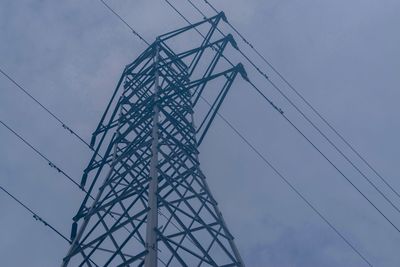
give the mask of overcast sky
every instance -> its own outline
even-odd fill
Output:
[[[211,0],[216,7],[225,11],[228,18],[296,87],[380,172],[395,189],[400,191],[399,171],[400,100],[400,0]],[[96,126],[124,67],[147,47],[97,0],[40,1],[36,0],[1,0],[0,5],[0,66],[72,128],[88,141]],[[368,266],[254,154],[218,117],[200,149],[201,165],[247,266],[253,267],[276,266],[287,267],[332,266]],[[238,79],[220,111],[305,195],[374,266],[390,267],[400,266],[399,246],[400,234],[375,210],[275,111],[258,97],[247,84]],[[8,189],[69,237],[71,222],[83,198],[82,193],[5,129],[0,127],[0,184]],[[0,119],[6,122],[75,179],[79,180],[91,154],[85,147],[7,80],[0,76]],[[18,206],[0,191],[0,266],[59,266],[68,249],[68,244]],[[109,4],[148,40],[153,41],[157,35],[187,24],[162,0],[107,0]],[[265,82],[249,65],[245,64],[249,76],[327,155],[382,211],[396,226],[400,227],[400,215],[381,198],[349,164],[329,147],[270,85]],[[399,207],[400,200],[316,118],[272,71],[237,39],[238,43],[305,112],[317,123],[360,168]],[[199,21],[202,17],[183,0],[170,0],[192,21]],[[193,0],[208,15],[215,14],[200,0]],[[245,62],[233,53],[232,58]]]

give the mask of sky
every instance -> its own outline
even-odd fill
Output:
[[[382,175],[396,190],[400,191],[399,171],[400,129],[399,118],[400,50],[400,2],[396,0],[301,0],[210,0],[246,37],[298,90]],[[2,0],[0,4],[0,67],[10,75],[86,140],[90,139],[124,67],[135,59],[147,46],[136,37],[98,1]],[[242,256],[249,267],[278,266],[282,267],[335,266],[368,266],[221,120],[217,118],[200,149],[201,166]],[[394,267],[399,265],[400,255],[397,250],[400,239],[400,233],[392,226],[270,106],[265,103],[246,83],[238,79],[232,88],[221,109],[221,113],[295,186],[374,266]],[[0,131],[0,184],[26,203],[42,217],[68,236],[72,220],[83,198],[82,193],[3,127]],[[78,180],[90,158],[90,151],[4,77],[0,77],[0,118],[24,137],[68,174]],[[69,245],[0,191],[0,266],[58,266]],[[238,55],[231,51],[231,57],[244,63],[250,78],[327,156],[396,226],[400,227],[400,214],[383,200],[363,178],[319,136],[295,110]],[[158,35],[186,25],[163,0],[107,0],[108,4],[150,42]],[[383,184],[300,100],[279,77],[235,36],[239,45],[270,77],[338,146],[396,206],[400,206],[400,199]],[[192,21],[201,20],[201,16],[183,0],[170,0]],[[208,16],[214,12],[200,0],[193,0]],[[231,30],[223,26],[225,33]]]

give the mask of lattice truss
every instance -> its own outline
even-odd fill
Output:
[[[126,67],[109,104],[93,136],[91,144],[95,151],[83,175],[81,184],[88,192],[74,218],[72,233],[73,242],[62,266],[154,266],[145,262],[151,250],[157,259],[154,265],[165,266],[243,266],[240,256],[199,166],[198,149],[237,74],[247,77],[241,64],[222,69],[219,65],[227,46],[235,48],[236,44],[231,35],[216,37],[216,29],[221,20],[226,20],[225,15],[221,13],[214,17],[160,36],[132,63]],[[216,93],[207,110],[198,122],[199,128],[194,126],[194,109],[208,86]],[[183,49],[186,39],[201,28],[206,33],[196,48]],[[151,194],[152,163],[156,174],[155,202],[158,209],[153,212],[149,203]],[[156,228],[149,228],[149,217],[155,215]],[[148,236],[154,230],[155,244],[150,244]],[[172,42],[179,48],[172,49]]]

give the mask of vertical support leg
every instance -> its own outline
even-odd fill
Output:
[[[154,100],[155,102],[153,110],[154,114],[153,118],[152,139],[152,148],[151,146],[152,156],[150,166],[150,180],[148,194],[148,199],[149,211],[147,217],[146,240],[146,245],[148,252],[145,258],[145,267],[157,267],[157,239],[156,228],[158,224],[158,213],[157,211],[158,207],[157,203],[158,175],[157,167],[158,163],[158,144],[159,138],[158,134],[159,112],[159,108],[157,103],[158,99],[159,87],[159,73],[158,69],[159,55],[159,45],[157,45],[156,50],[155,60],[154,64],[156,69],[155,72],[154,95]]]

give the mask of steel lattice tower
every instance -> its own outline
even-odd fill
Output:
[[[94,153],[83,175],[81,185],[88,192],[75,216],[71,234],[72,244],[61,266],[143,266],[147,267],[164,266],[244,266],[233,240],[199,166],[198,148],[238,73],[246,80],[246,74],[241,64],[224,69],[220,67],[221,58],[228,45],[235,48],[236,44],[230,34],[219,39],[214,34],[219,22],[227,18],[221,13],[213,17],[160,36],[132,63],[126,66],[111,99],[91,141]],[[205,89],[210,87],[216,92],[198,127],[194,126],[194,110]],[[201,27],[207,31],[197,47],[182,50],[183,44],[179,39],[184,40]],[[171,40],[180,47],[172,49]]]

